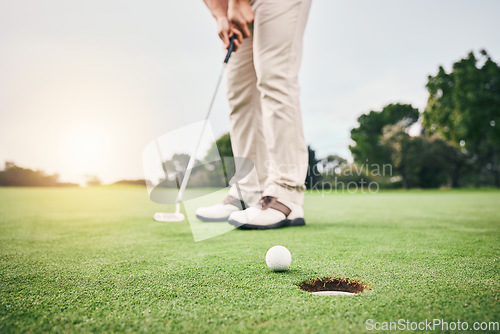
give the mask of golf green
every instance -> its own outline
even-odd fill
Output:
[[[199,242],[194,242],[189,223],[156,223],[151,217],[155,211],[169,209],[149,201],[145,188],[111,186],[91,188],[0,188],[0,332],[144,332],[186,331],[207,332],[306,332],[347,333],[366,332],[370,324],[398,321],[423,322],[438,319],[449,322],[467,322],[470,331],[474,322],[498,322],[500,311],[500,190],[383,191],[376,194],[335,194],[307,193],[305,202],[306,226],[266,231],[233,231]],[[327,277],[348,278],[362,281],[370,287],[364,292],[353,296],[316,296],[297,288],[303,280]],[[289,271],[275,274],[267,268],[264,258],[267,250],[274,245],[285,245],[293,255]]]

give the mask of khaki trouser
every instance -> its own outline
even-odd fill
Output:
[[[250,202],[254,201],[251,194],[261,196],[273,196],[302,205],[304,184],[308,163],[308,152],[304,137],[299,97],[298,75],[302,53],[302,41],[310,6],[312,0],[255,0],[251,2],[255,17],[251,37],[244,40],[237,52],[233,53],[227,67],[228,98],[231,109],[230,120],[231,127],[230,131],[234,156],[247,158],[254,161],[258,178],[247,178],[239,181],[238,184],[245,200]],[[240,197],[234,184],[229,193],[235,197]]]

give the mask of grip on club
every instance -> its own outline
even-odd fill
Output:
[[[236,35],[233,35],[230,39],[229,47],[228,47],[226,56],[224,60],[224,63],[228,63],[229,59],[231,55],[231,54],[234,50],[235,45],[234,44],[234,40],[236,39]]]

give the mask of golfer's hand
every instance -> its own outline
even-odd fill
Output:
[[[233,25],[229,21],[228,16],[221,16],[217,18],[218,34],[223,42],[226,49],[229,47],[229,40],[234,34],[237,38],[234,41],[234,52],[238,49],[240,44],[243,42],[243,36],[241,32]]]
[[[228,18],[230,22],[234,25],[235,30],[241,32],[243,38],[246,38],[250,36],[250,30],[249,25],[254,21],[254,15],[252,9],[250,5],[249,0],[229,0],[228,7]]]

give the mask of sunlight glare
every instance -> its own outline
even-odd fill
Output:
[[[106,131],[92,124],[80,124],[69,128],[61,140],[62,140],[64,162],[67,168],[71,170],[71,174],[97,174],[105,163],[107,153],[106,151],[108,136]]]

